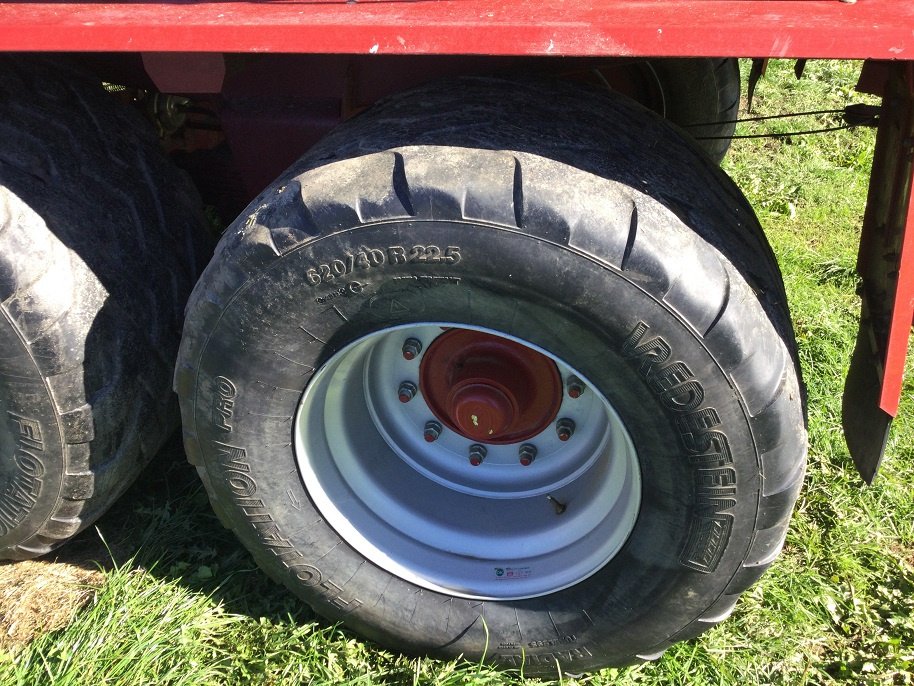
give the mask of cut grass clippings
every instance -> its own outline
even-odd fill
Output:
[[[76,612],[92,599],[95,592],[104,582],[106,576],[98,569],[89,569],[63,562],[36,560],[0,565],[0,651],[15,649],[19,645],[27,644],[40,634],[65,627],[70,624]]]
[[[732,617],[696,640],[677,645],[656,662],[579,677],[562,677],[565,684],[784,684],[914,684],[914,498],[910,486],[914,465],[914,391],[909,373],[882,473],[872,487],[862,488],[843,442],[840,406],[843,381],[854,342],[858,315],[855,263],[874,137],[872,130],[862,129],[809,136],[735,141],[724,166],[748,196],[779,257],[789,295],[809,400],[810,468],[782,556],[761,580],[744,595]],[[0,685],[75,684],[500,684],[540,683],[478,665],[403,657],[378,648],[324,622],[255,569],[248,556],[218,524],[177,445],[173,445],[99,526],[116,559],[103,560],[103,578],[90,581],[86,606],[58,622],[40,625],[0,653]],[[827,61],[809,62],[803,80],[794,79],[791,63],[772,61],[755,94],[754,115],[838,108],[853,102],[874,101],[852,92],[859,64]],[[740,125],[738,133],[780,132],[827,127],[840,123],[833,114]],[[97,535],[86,531],[82,545]]]

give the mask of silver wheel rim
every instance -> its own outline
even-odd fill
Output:
[[[401,352],[406,339],[420,340],[422,354],[451,323],[431,323],[391,328],[364,337],[339,351],[316,372],[302,396],[294,421],[295,456],[306,489],[322,516],[351,547],[377,566],[423,588],[465,598],[503,600],[536,597],[570,587],[594,574],[616,555],[632,531],[640,507],[641,487],[637,456],[629,434],[609,402],[575,369],[546,351],[499,332],[459,325],[519,342],[551,358],[563,379],[579,377],[587,390],[575,399],[565,392],[557,417],[574,421],[573,436],[560,441],[555,422],[522,444],[536,446],[536,459],[526,467],[519,462],[520,444],[486,445],[483,464],[472,465],[468,455],[473,441],[445,427],[431,444],[423,436],[428,421],[436,419],[420,393],[404,404],[397,395],[404,380],[418,385],[420,355],[408,361]]]

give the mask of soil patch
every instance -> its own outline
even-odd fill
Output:
[[[38,634],[65,627],[70,622],[77,611],[90,601],[96,590],[103,583],[104,575],[100,570],[65,562],[34,560],[3,564],[0,568],[0,649],[12,650],[28,642]]]

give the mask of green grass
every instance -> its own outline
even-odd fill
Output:
[[[745,596],[730,619],[696,640],[678,645],[654,663],[572,679],[567,684],[914,684],[914,499],[909,486],[914,467],[914,386],[908,381],[881,475],[874,486],[862,489],[844,445],[840,424],[840,396],[859,314],[854,267],[874,134],[864,129],[785,139],[736,141],[724,166],[748,195],[779,256],[789,294],[809,396],[810,469],[782,558]],[[94,599],[66,628],[44,634],[19,650],[0,655],[0,684],[246,684],[251,683],[506,684],[535,683],[482,666],[406,658],[381,650],[319,620],[253,568],[249,558],[218,525],[178,447],[174,446],[99,526],[119,565],[109,570]],[[852,92],[858,64],[812,61],[803,80],[794,81],[791,64],[773,62],[755,95],[755,115],[838,107],[865,99]],[[740,132],[787,131],[835,125],[832,115],[740,126]]]

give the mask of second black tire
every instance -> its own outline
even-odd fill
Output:
[[[735,131],[740,101],[740,74],[738,60],[731,58],[664,58],[658,59],[612,62],[604,67],[595,67],[593,71],[601,75],[605,83],[627,95],[679,127],[715,162],[720,163],[726,154]]]
[[[177,408],[170,384],[186,298],[210,252],[199,200],[189,181],[166,158],[147,121],[104,90],[100,80],[64,61],[30,56],[0,58],[0,357],[0,559],[24,559],[46,554],[94,522],[131,483],[177,426]]]
[[[176,377],[189,459],[197,466],[216,510],[267,573],[326,615],[400,651],[488,661],[538,674],[588,670],[655,657],[673,642],[694,636],[722,619],[780,551],[805,466],[805,427],[794,345],[778,269],[749,206],[724,174],[659,118],[627,100],[568,84],[467,78],[393,97],[332,133],[256,200],[226,235],[191,299]],[[437,342],[460,330],[493,337],[525,359],[542,357],[559,372],[555,413],[545,411],[516,438],[489,441],[431,403],[432,385],[422,369]],[[555,440],[554,419],[575,411],[574,398],[590,394],[605,442],[581,460]],[[445,450],[420,448],[425,420],[438,421]],[[489,364],[480,385],[504,389],[512,384]],[[527,445],[539,446],[535,463],[517,462]]]

